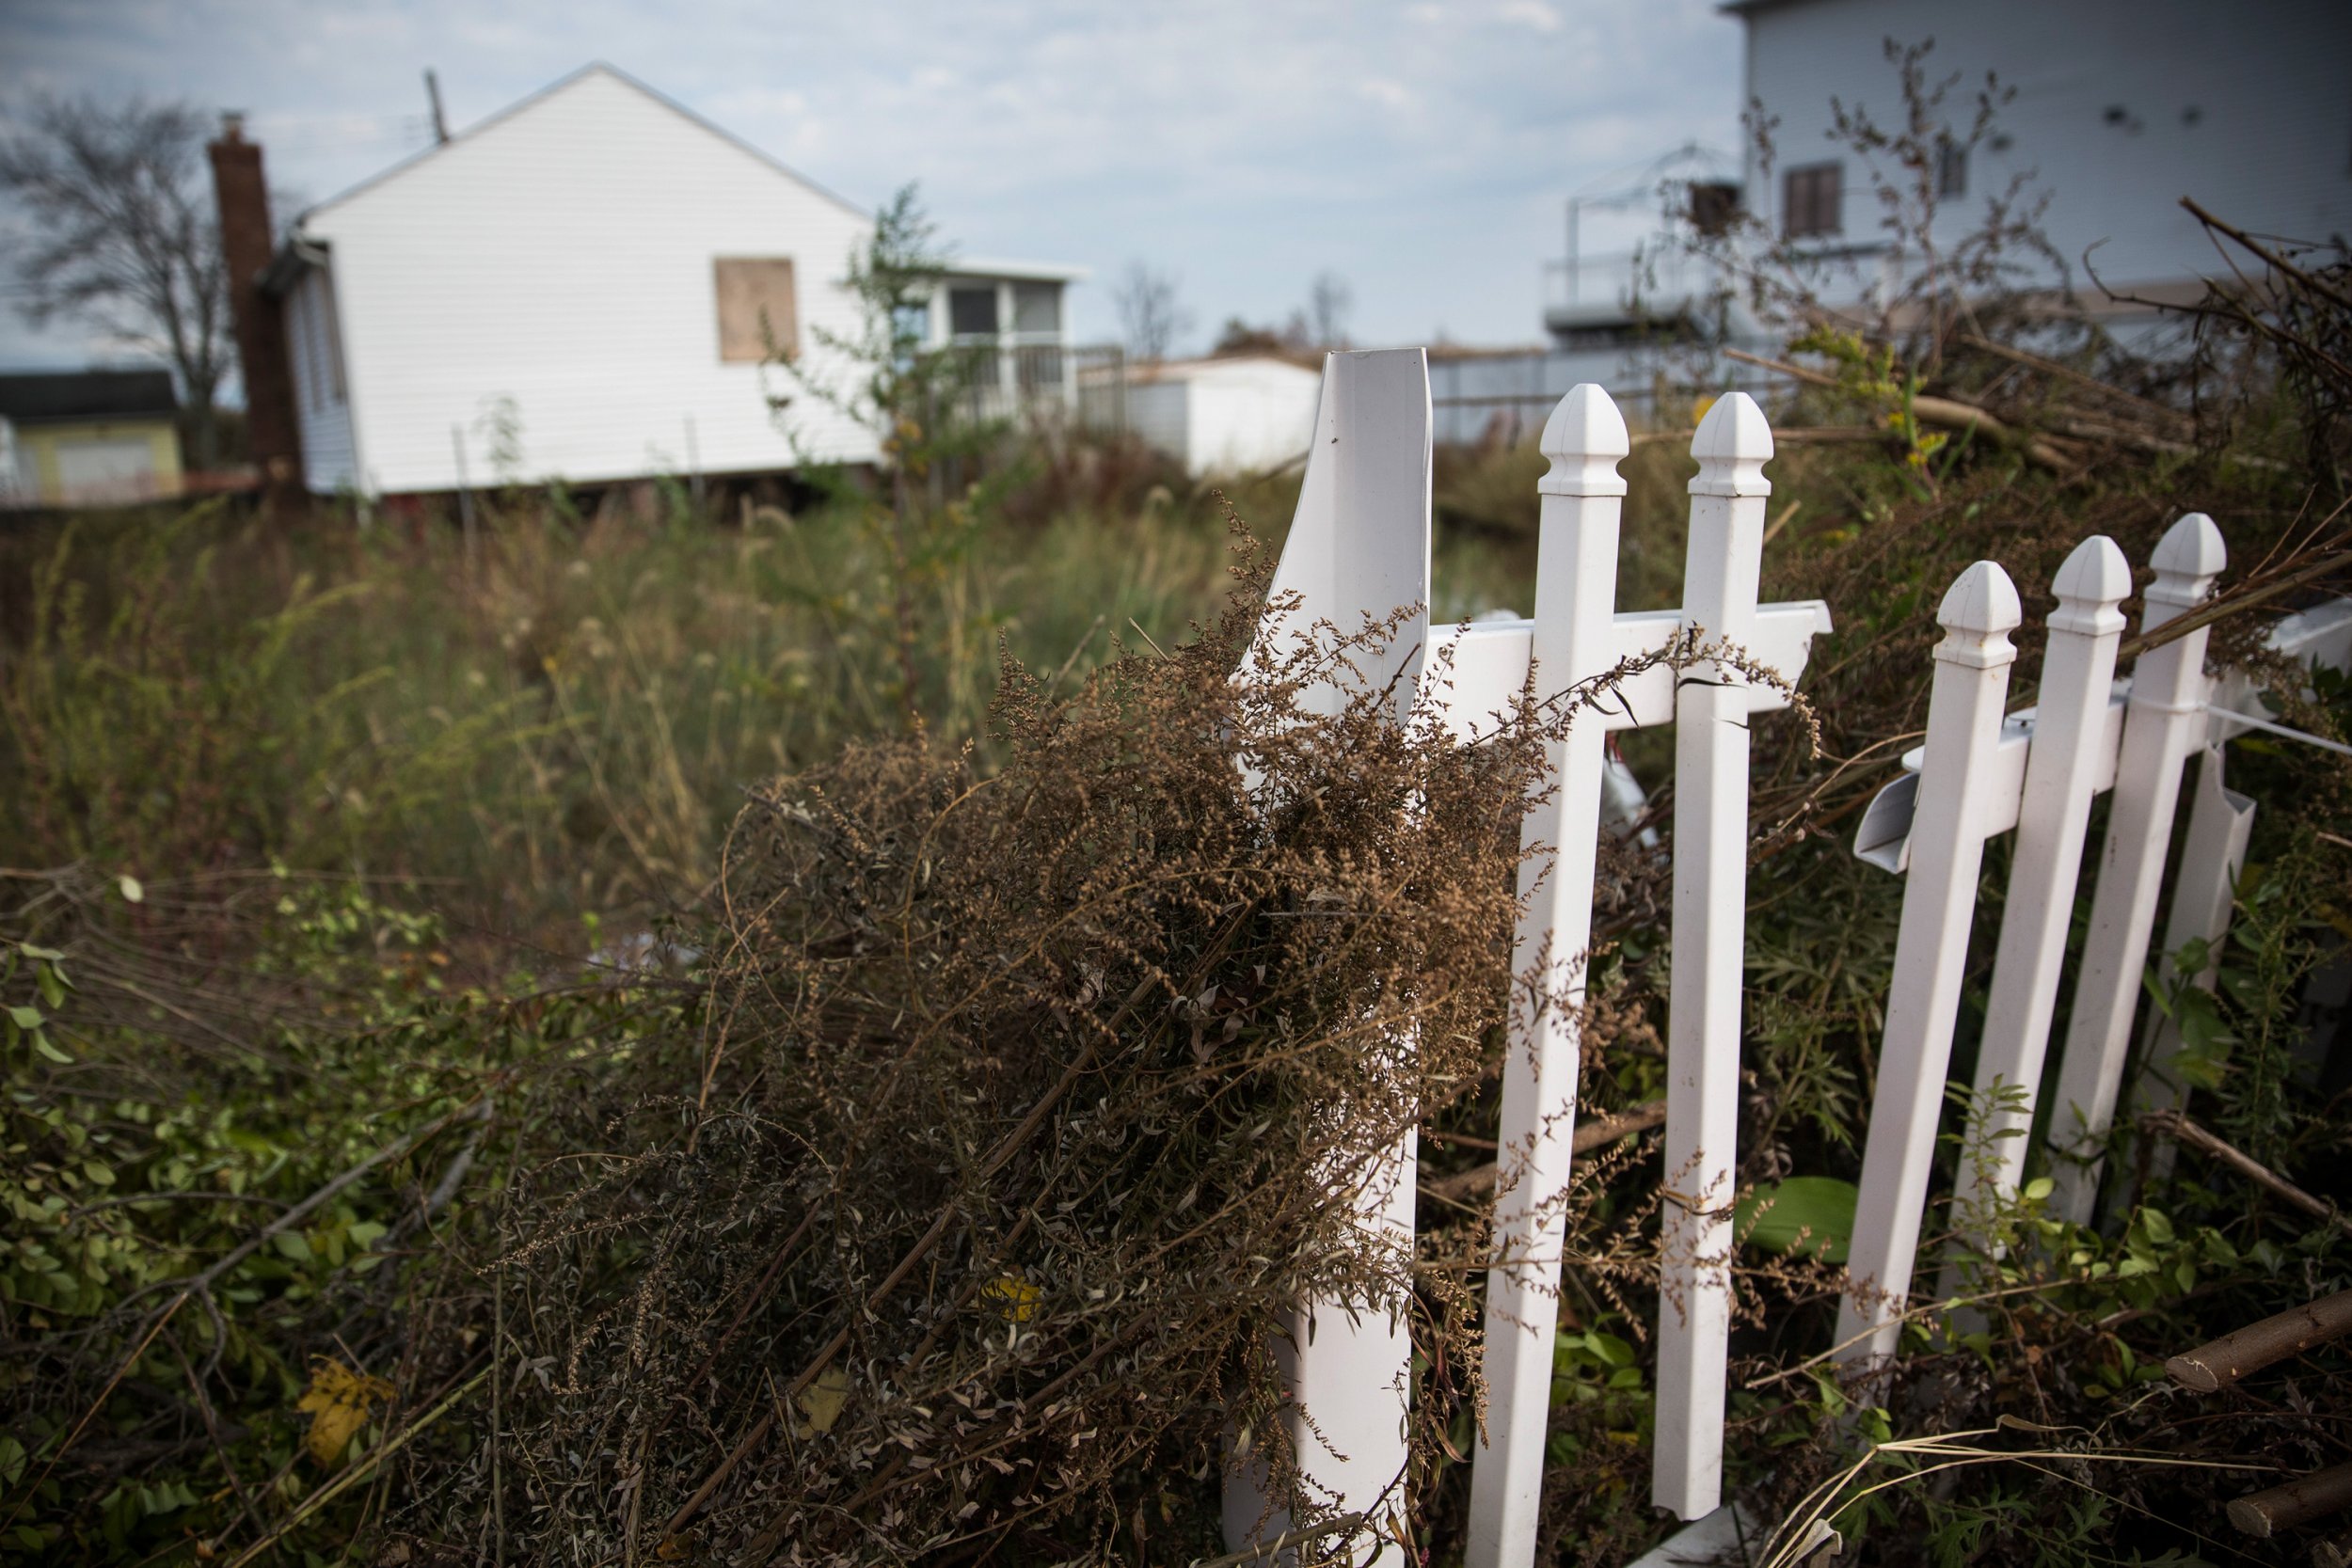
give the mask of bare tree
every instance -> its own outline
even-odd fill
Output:
[[[27,133],[0,143],[0,192],[14,198],[24,220],[5,249],[24,294],[19,312],[35,326],[61,317],[84,321],[123,343],[164,356],[174,368],[192,416],[200,467],[216,458],[214,404],[230,362],[229,306],[216,217],[202,173],[207,116],[191,104],[47,100],[33,105]]]
[[[1138,261],[1131,261],[1113,294],[1128,353],[1142,360],[1166,359],[1177,339],[1192,330],[1193,315],[1178,301],[1176,278]]]
[[[1326,349],[1345,349],[1348,345],[1346,327],[1353,302],[1352,288],[1337,274],[1327,269],[1316,276],[1310,288],[1305,325],[1313,344]]]

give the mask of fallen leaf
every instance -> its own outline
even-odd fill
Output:
[[[352,1437],[366,1421],[374,1403],[393,1398],[395,1389],[386,1381],[347,1368],[330,1358],[322,1358],[314,1364],[312,1380],[295,1408],[313,1416],[306,1440],[310,1454],[323,1466],[337,1464]]]
[[[984,1288],[983,1293],[994,1300],[1003,1315],[1012,1323],[1026,1323],[1035,1317],[1041,1293],[1039,1286],[1009,1275],[993,1281]]]
[[[796,1402],[805,1417],[810,1430],[817,1433],[828,1433],[837,1420],[851,1386],[849,1375],[838,1368],[829,1368],[797,1396]]]

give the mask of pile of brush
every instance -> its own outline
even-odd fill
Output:
[[[1122,657],[1068,699],[1009,665],[995,716],[1011,760],[990,778],[918,736],[876,742],[757,792],[730,846],[698,1054],[670,1094],[611,1110],[596,1141],[536,1168],[510,1194],[500,1311],[534,1378],[502,1389],[494,1449],[437,1495],[448,1540],[495,1512],[510,1556],[769,1560],[1058,1560],[1104,1551],[1108,1530],[1189,1556],[1213,1555],[1219,1482],[1244,1434],[1279,1497],[1295,1483],[1274,1349],[1302,1297],[1407,1313],[1438,1368],[1418,1392],[1414,1451],[1427,1465],[1475,1391],[1471,1297],[1480,1221],[1467,1220],[1446,1267],[1382,1253],[1352,1221],[1352,1191],[1411,1120],[1474,1088],[1501,1053],[1522,813],[1574,703],[1522,706],[1479,749],[1393,720],[1393,696],[1359,679],[1396,623],[1252,649],[1263,579],[1246,567],[1230,613],[1177,653]]]
[[[2326,469],[2344,457],[2345,414],[2352,411],[2352,264],[2342,252],[2251,235],[2185,198],[2182,204],[2211,234],[2231,276],[2205,283],[2201,297],[2154,299],[2112,292],[2111,302],[2168,314],[2195,331],[2194,350],[2138,357],[2105,335],[2066,296],[2018,294],[1974,306],[1930,293],[1909,299],[1858,330],[1840,315],[1809,304],[1795,311],[1803,329],[1789,346],[1805,363],[1727,348],[1724,354],[1833,396],[1832,404],[1869,404],[1884,417],[1868,423],[1835,422],[1775,432],[1782,441],[1888,440],[1921,459],[1968,450],[2014,451],[2033,467],[2075,479],[2120,456],[2142,460],[2212,453],[2235,445],[2234,460],[2249,462],[2245,411],[2261,394],[2281,387],[2300,404],[2289,423],[2318,446],[2284,456]],[[2058,358],[2021,347],[2037,337],[2072,342]],[[2249,460],[2280,468],[2278,456]]]

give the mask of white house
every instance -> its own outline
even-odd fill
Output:
[[[1751,149],[1744,177],[1746,206],[1788,238],[1869,254],[1887,242],[1865,171],[1852,151],[1830,140],[1834,98],[1885,125],[1900,125],[1904,105],[1884,42],[1934,41],[1924,66],[1931,83],[1961,73],[1940,113],[1963,131],[1988,70],[2016,96],[1999,108],[1994,135],[1971,153],[1949,149],[1935,170],[1943,196],[1934,238],[1947,243],[1977,227],[1988,202],[2022,172],[2053,198],[2042,225],[2081,287],[2088,269],[2113,291],[2177,298],[2225,265],[2180,198],[2186,195],[2244,230],[2324,243],[2352,233],[2352,9],[2339,0],[1979,0],[1959,6],[1929,0],[1736,0],[1723,8],[1745,24],[1745,100],[1777,121],[1770,180]]]
[[[265,285],[283,300],[306,481],[312,492],[415,493],[510,479],[592,482],[654,473],[772,472],[811,461],[876,460],[873,436],[808,395],[769,356],[770,341],[795,351],[812,376],[842,380],[842,367],[813,337],[817,327],[854,336],[860,312],[844,281],[850,260],[872,233],[868,214],[613,68],[596,63],[300,216]],[[1065,267],[960,262],[926,325],[932,341],[998,347],[1007,392],[1069,396],[1062,290],[1082,272]]]
[[[1269,355],[1166,362],[1089,375],[1085,388],[1088,421],[1096,427],[1124,426],[1153,447],[1178,458],[1190,474],[1249,472],[1274,468],[1304,456],[1311,439],[1321,385],[1320,372]]]

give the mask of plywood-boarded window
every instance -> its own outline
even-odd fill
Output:
[[[797,309],[792,260],[785,258],[721,258],[713,260],[721,360],[729,363],[761,361],[779,351],[788,357],[798,354]]]

